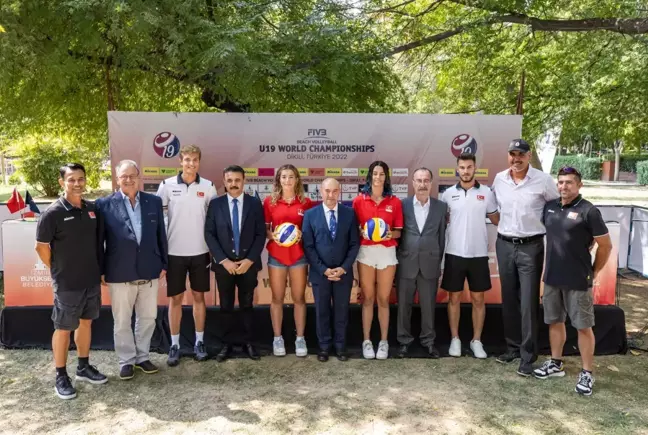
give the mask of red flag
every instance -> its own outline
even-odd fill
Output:
[[[7,207],[12,214],[24,209],[25,207],[25,203],[23,199],[15,187],[10,199],[7,202]]]

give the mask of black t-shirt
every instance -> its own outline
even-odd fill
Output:
[[[61,197],[49,207],[44,212],[38,222],[36,236],[37,242],[50,244],[51,253],[51,276],[59,291],[78,291],[100,284],[100,270],[98,257],[97,236],[97,221],[94,203],[82,201],[82,207],[78,208],[71,205],[65,198]]]
[[[560,199],[548,202],[544,207],[543,218],[547,236],[544,282],[552,286],[576,290],[587,290],[592,286],[593,272],[592,258],[590,251],[594,238],[609,233],[600,212],[594,205],[579,195],[572,203],[563,206]]]

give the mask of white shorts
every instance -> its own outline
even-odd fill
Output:
[[[370,246],[364,245],[359,248],[359,253],[357,257],[357,261],[363,264],[379,269],[384,269],[390,266],[394,266],[398,264],[395,247],[386,247],[382,245],[374,245]]]

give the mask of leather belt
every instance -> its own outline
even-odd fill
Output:
[[[504,241],[515,244],[524,244],[532,242],[541,239],[546,235],[544,234],[537,234],[532,236],[526,237],[511,237],[503,235],[498,233],[498,238]]]
[[[147,284],[151,282],[151,280],[135,280],[137,281],[133,281],[129,282],[129,284],[134,285],[142,285]]]

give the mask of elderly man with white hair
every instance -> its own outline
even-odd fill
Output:
[[[120,379],[132,379],[136,367],[149,375],[159,370],[149,359],[150,342],[154,331],[157,312],[158,280],[165,275],[167,267],[167,239],[161,198],[139,190],[140,182],[138,165],[133,160],[122,160],[115,168],[119,190],[111,195],[97,200],[99,255],[103,283],[109,286],[114,323],[114,343],[120,366]],[[134,309],[136,318],[134,334],[130,324]]]

